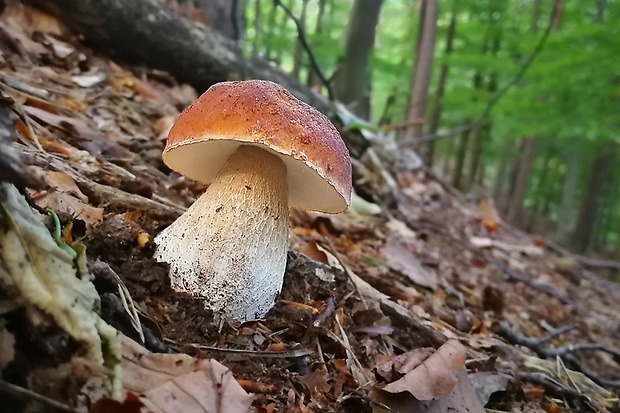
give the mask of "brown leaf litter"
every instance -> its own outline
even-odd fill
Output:
[[[153,237],[174,220],[205,188],[166,169],[160,158],[167,129],[178,114],[197,94],[160,72],[121,66],[75,42],[60,26],[23,8],[0,20],[3,43],[0,82],[4,105],[0,111],[1,144],[0,177],[28,189],[31,206],[52,208],[60,214],[66,237],[84,242],[94,283],[101,300],[101,317],[144,348],[125,350],[126,385],[141,372],[122,402],[99,397],[104,387],[88,381],[97,374],[97,367],[83,361],[83,348],[47,316],[18,299],[5,270],[0,266],[0,349],[1,383],[7,383],[84,412],[137,412],[150,402],[152,411],[218,412],[205,404],[214,400],[243,406],[250,391],[253,411],[331,412],[335,411],[472,412],[487,408],[495,411],[568,409],[603,411],[617,407],[619,355],[599,349],[562,353],[546,360],[539,347],[519,338],[551,337],[544,344],[552,348],[579,343],[600,344],[612,349],[620,348],[620,287],[576,267],[557,264],[562,257],[538,239],[516,232],[501,221],[490,202],[472,205],[428,172],[420,171],[385,181],[393,173],[374,166],[375,175],[358,182],[360,193],[388,193],[398,184],[395,206],[373,217],[343,213],[334,217],[292,210],[291,246],[284,286],[278,302],[267,318],[239,324],[217,324],[196,300],[171,290],[166,266],[153,261]],[[8,396],[0,385],[0,402],[12,411],[45,411],[46,402],[26,394]],[[36,30],[26,33],[19,19],[34,19]],[[181,371],[161,373],[159,363],[173,363]],[[141,323],[143,339],[136,330]]]

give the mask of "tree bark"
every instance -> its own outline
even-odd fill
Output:
[[[237,41],[242,40],[244,31],[243,16],[243,8],[240,0],[198,0],[198,5],[204,12],[209,26],[230,39]]]
[[[304,60],[304,56],[305,58],[303,47],[301,42],[298,37],[295,45],[292,74],[295,78],[300,79],[300,75]],[[309,0],[302,0],[302,9],[298,18],[302,31],[305,33],[306,22],[307,18],[307,9]]]
[[[440,69],[438,84],[429,121],[428,133],[432,135],[436,133],[439,127],[442,111],[442,102],[449,71],[449,67],[445,62]],[[453,6],[449,25],[446,36],[446,42],[444,55],[448,56],[452,53],[456,31],[456,27],[458,11],[459,0],[453,0]],[[421,157],[430,168],[433,162],[435,142],[431,141],[421,147]]]
[[[338,71],[334,80],[334,91],[336,99],[348,106],[350,110],[359,116],[365,118],[369,118],[369,72],[368,61],[374,44],[376,29],[383,0],[355,0],[350,14],[345,41],[345,51],[341,66]]]
[[[564,155],[566,168],[563,185],[558,215],[559,228],[556,236],[556,240],[559,244],[567,246],[570,242],[570,238],[574,228],[577,209],[577,191],[579,174],[582,157],[582,149],[578,138],[573,138],[567,142],[566,150]]]
[[[435,0],[423,0],[420,12],[420,28],[418,36],[418,42],[416,46],[416,58],[413,71],[411,85],[411,93],[408,110],[407,121],[411,126],[407,128],[404,135],[404,139],[411,140],[423,135],[426,100],[432,72],[432,68],[436,39],[437,24],[438,12],[437,5]]]
[[[260,48],[264,46],[263,37],[262,19],[261,12],[261,0],[254,0],[254,38],[252,46],[252,53],[256,55],[260,55]]]
[[[323,33],[325,12],[326,6],[326,0],[319,0],[317,18],[314,33],[315,36]],[[321,90],[323,86],[321,82],[320,78],[314,70],[311,67],[308,73],[307,80],[306,84],[315,90]],[[318,41],[313,45],[311,46],[315,46]]]
[[[509,204],[506,216],[507,221],[518,227],[521,226],[523,218],[523,201],[528,189],[529,179],[536,150],[536,139],[531,137],[524,140],[519,162],[517,168],[511,191],[512,196]]]
[[[337,113],[336,109],[327,99],[313,92],[299,81],[273,66],[266,60],[257,56],[245,60],[241,48],[233,41],[197,22],[191,22],[160,6],[157,0],[25,0],[25,2],[54,14],[75,32],[83,35],[87,43],[127,62],[147,65],[152,68],[168,71],[180,81],[188,83],[201,92],[213,84],[224,80],[261,79],[274,81],[289,90],[292,94],[326,114]],[[359,135],[342,134],[353,156],[359,156],[368,146],[368,142]]]
[[[613,164],[615,149],[615,144],[610,141],[599,144],[599,149],[594,161],[592,169],[582,200],[575,230],[573,234],[571,244],[574,251],[578,253],[583,253],[587,248],[591,240],[593,234],[593,230],[600,204],[605,183],[609,176]]]

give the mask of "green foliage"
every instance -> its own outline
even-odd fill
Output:
[[[562,0],[563,10],[544,47],[517,82],[511,84],[537,46],[551,21],[553,0],[437,0],[439,11],[433,73],[427,107],[431,108],[436,97],[440,69],[444,66],[450,68],[443,94],[440,129],[454,128],[477,119],[497,92],[508,84],[512,85],[492,109],[485,129],[481,155],[489,177],[498,169],[500,153],[505,142],[531,137],[538,138],[540,147],[536,154],[524,206],[554,219],[559,215],[565,173],[568,167],[564,146],[578,141],[582,147],[584,167],[580,168],[577,194],[585,193],[585,187],[599,142],[620,141],[620,1],[581,2]],[[371,81],[371,122],[377,122],[384,113],[387,101],[392,99],[389,122],[400,123],[406,119],[419,22],[421,0],[384,0],[374,47],[369,66]],[[291,70],[297,31],[292,21],[279,9],[274,14],[272,0],[260,0],[260,17],[263,33],[257,34],[255,28],[255,0],[248,0],[246,8],[247,33],[246,50],[267,56],[286,70]],[[315,32],[320,0],[310,0],[306,25],[306,36],[325,74],[329,77],[337,69],[353,0],[326,0],[321,32]],[[620,192],[609,189],[604,198],[606,214],[605,222],[615,225],[620,221],[620,209],[612,207]],[[437,145],[439,157],[457,157],[455,139],[447,139]],[[456,33],[451,54],[445,52],[447,35],[453,11],[456,10]],[[282,0],[299,16],[302,0]],[[599,238],[616,240],[618,233],[616,229]],[[275,24],[268,23],[271,14],[275,17]]]

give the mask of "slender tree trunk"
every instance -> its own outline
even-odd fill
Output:
[[[299,80],[302,66],[305,59],[304,51],[300,40],[298,38],[295,45],[294,56],[294,63],[292,71],[292,75]],[[302,30],[305,33],[306,22],[307,18],[307,9],[309,0],[302,0],[302,9],[298,18]]]
[[[568,245],[570,242],[570,238],[574,228],[577,209],[577,190],[580,167],[582,160],[582,150],[580,142],[576,137],[567,142],[565,157],[566,173],[565,171],[562,193],[558,215],[558,232],[555,240],[562,245]]]
[[[598,152],[595,158],[585,192],[583,195],[579,213],[575,230],[573,234],[571,244],[574,251],[578,253],[585,252],[592,238],[594,226],[599,209],[605,182],[609,177],[610,172],[612,168],[614,158],[615,146],[613,142],[610,141],[599,144]]]
[[[289,22],[289,17],[282,10],[281,14],[281,18],[278,31],[280,36],[283,36],[283,33],[285,33]],[[285,49],[284,47],[277,47],[276,50],[276,54],[274,60],[277,65],[281,64],[283,56]],[[286,5],[289,10],[292,10],[294,2],[294,0],[288,0]]]
[[[260,54],[260,48],[264,46],[263,43],[262,20],[261,11],[261,0],[254,0],[254,29],[255,33],[253,45],[252,49],[252,53],[256,55]]]
[[[334,80],[334,91],[336,99],[348,106],[351,111],[364,118],[368,118],[369,114],[367,110],[369,98],[369,90],[370,86],[368,61],[374,44],[376,29],[383,0],[355,0],[350,15],[345,40],[345,50],[343,60]]]
[[[423,0],[420,12],[420,26],[416,50],[416,57],[412,75],[410,100],[409,100],[407,120],[408,126],[403,137],[408,140],[415,139],[423,134],[426,102],[432,71],[436,39],[438,11],[437,7],[436,0]]]
[[[532,137],[523,140],[522,150],[514,181],[511,192],[512,196],[508,208],[506,216],[507,221],[518,227],[521,226],[523,219],[523,201],[526,195],[531,171],[535,155],[536,143],[536,139]]]
[[[543,215],[543,212],[545,205],[548,201],[550,194],[546,191],[548,183],[548,178],[550,170],[550,166],[555,154],[555,148],[551,145],[549,143],[543,157],[543,163],[541,172],[540,172],[533,196],[535,204],[531,209],[531,213],[528,215],[528,219],[525,228],[526,231],[531,232],[533,229],[534,217]]]
[[[445,63],[441,65],[437,89],[435,95],[429,121],[428,134],[435,134],[439,127],[442,110],[442,102],[449,71],[449,66]],[[451,55],[454,45],[454,40],[456,32],[456,25],[457,21],[459,0],[453,0],[453,6],[449,25],[446,36],[446,41],[444,55],[447,56]],[[432,141],[421,146],[421,155],[426,164],[430,167],[432,166],[436,142]]]
[[[324,19],[325,16],[326,0],[319,0],[317,17],[314,34],[319,35],[323,33]],[[320,90],[323,86],[319,77],[311,67],[308,72],[307,85],[315,90]],[[316,47],[318,41],[311,45]]]
[[[513,141],[506,141],[502,143],[498,162],[497,171],[494,180],[493,193],[493,197],[497,205],[500,206],[503,204],[504,192],[506,186],[510,163],[511,162],[514,145]]]
[[[466,130],[460,135],[457,146],[456,154],[456,158],[455,165],[452,171],[452,185],[458,189],[460,189],[462,184],[462,179],[463,175],[462,172],[465,162],[466,155],[467,151],[467,145],[469,138],[470,130]]]

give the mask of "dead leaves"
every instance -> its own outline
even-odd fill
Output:
[[[88,199],[80,190],[73,179],[68,175],[62,172],[48,171],[45,176],[45,180],[51,189],[40,192],[30,192],[37,205],[43,208],[49,208],[55,211],[64,213],[70,216],[74,219],[79,219],[85,222],[88,228],[103,221],[103,209],[90,206],[88,203]]]
[[[244,413],[248,411],[253,398],[245,392],[228,369],[213,359],[198,359],[182,354],[153,354],[126,337],[123,341],[123,387],[128,392],[138,394],[143,405],[154,413]]]
[[[404,376],[384,386],[381,390],[393,393],[398,393],[406,391],[410,393],[419,400],[429,400],[449,394],[456,383],[456,377],[458,373],[464,366],[466,355],[465,349],[457,340],[449,340],[434,353],[428,349],[416,349],[402,355],[389,362],[392,366],[384,364],[377,366],[378,371],[388,376],[387,372],[393,372],[404,374]]]

